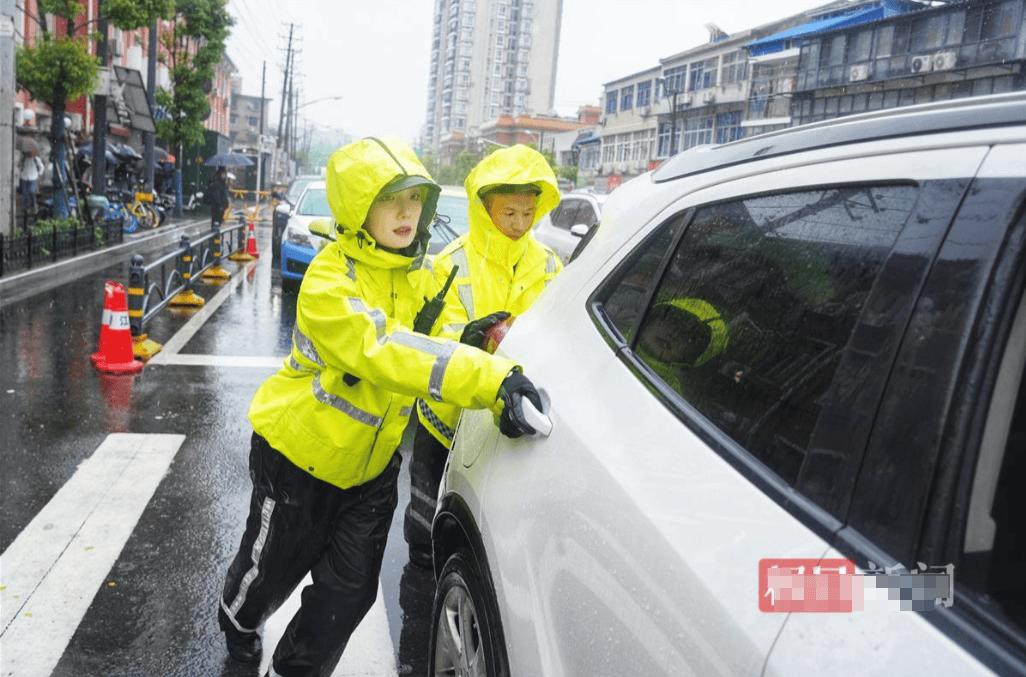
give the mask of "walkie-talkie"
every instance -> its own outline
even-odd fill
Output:
[[[416,316],[413,325],[413,331],[424,334],[429,334],[442,311],[444,307],[445,303],[444,299],[459,269],[458,264],[454,266],[443,287],[437,295],[432,300],[425,299],[425,304]]]
[[[428,334],[444,308],[444,299],[459,269],[457,264],[452,270],[440,292],[432,299],[425,299],[425,304],[417,314],[413,324],[413,330],[423,334]],[[344,382],[349,388],[359,383],[360,378],[347,372],[343,377]]]

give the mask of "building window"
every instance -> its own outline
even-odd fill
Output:
[[[725,143],[739,139],[744,138],[744,131],[741,125],[742,115],[742,111],[733,111],[726,113],[720,114],[716,116],[716,143]]]
[[[685,121],[682,143],[678,148],[684,150],[700,145],[708,144],[712,142],[712,136],[714,116],[704,116],[702,117],[692,117]]]
[[[634,85],[625,87],[620,90],[620,110],[628,110],[633,108]]]
[[[664,158],[670,155],[670,136],[671,124],[668,122],[659,123],[657,151],[657,157]]]
[[[693,91],[705,89],[712,87],[716,85],[716,71],[718,63],[718,57],[713,57],[704,61],[692,63],[689,75],[689,91]]]
[[[606,102],[605,111],[607,114],[611,114],[616,113],[617,109],[617,96],[618,92],[616,89],[606,93]]]
[[[727,84],[744,81],[746,73],[746,63],[741,51],[736,51],[723,55],[722,59],[721,80],[722,84]]]
[[[685,91],[685,79],[688,66],[684,65],[669,69],[664,72],[663,76],[665,80],[664,89],[664,93],[681,92]]]
[[[636,103],[638,107],[650,105],[651,101],[651,80],[645,81],[637,84],[637,94]]]
[[[613,136],[603,138],[602,147],[602,163],[611,163],[615,161],[615,152],[616,148],[615,139],[615,135]]]

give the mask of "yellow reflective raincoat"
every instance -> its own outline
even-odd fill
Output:
[[[425,203],[415,242],[399,254],[378,246],[363,226],[374,199],[382,187],[405,176],[430,177],[411,149],[398,136],[358,141],[335,152],[327,167],[327,197],[334,216],[337,239],[315,257],[304,277],[298,301],[291,353],[280,370],[258,389],[248,414],[255,431],[297,466],[340,489],[362,484],[382,473],[393,455],[417,397],[445,401],[467,408],[489,408],[499,414],[503,405],[495,400],[502,381],[516,364],[459,343],[415,333],[409,328],[431,289],[430,271],[422,267],[438,192],[433,192]]]
[[[469,231],[455,240],[436,256],[433,267],[436,284],[442,286],[456,264],[460,267],[446,298],[446,306],[432,333],[458,339],[466,323],[498,311],[506,311],[515,317],[525,312],[562,268],[559,258],[546,246],[534,239],[533,229],[515,242],[497,229],[478,193],[483,188],[498,184],[534,184],[542,191],[535,199],[534,224],[559,204],[560,196],[557,182],[552,170],[541,154],[523,145],[516,145],[493,153],[480,162],[471,172],[465,182],[469,205]],[[450,447],[462,407],[436,401],[422,400],[417,403],[420,423],[446,447]]]

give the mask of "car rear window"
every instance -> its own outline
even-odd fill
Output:
[[[322,188],[320,189],[309,189],[303,195],[296,211],[298,215],[315,216],[331,216],[332,213],[326,199],[326,190]]]

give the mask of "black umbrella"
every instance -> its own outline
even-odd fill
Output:
[[[255,164],[249,157],[241,153],[230,152],[228,153],[218,153],[205,160],[205,164],[209,166],[226,167],[251,166]]]
[[[117,157],[114,153],[109,144],[105,153],[105,159],[108,164],[115,164],[119,161]],[[91,159],[93,154],[93,147],[92,144],[81,146],[78,149],[78,153],[86,156]]]

